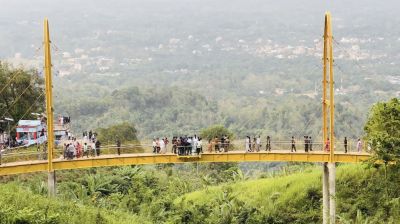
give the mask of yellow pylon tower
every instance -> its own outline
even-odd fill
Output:
[[[44,21],[44,55],[45,81],[46,103],[47,127],[47,140],[48,162],[48,192],[50,196],[55,195],[55,171],[54,173],[52,158],[53,160],[54,138],[53,106],[52,89],[52,79],[51,66],[52,68],[51,59],[50,45],[49,28],[48,20],[47,17]]]
[[[322,178],[323,184],[323,224],[331,223],[332,224],[336,223],[336,204],[335,200],[336,188],[335,184],[336,173],[334,153],[334,141],[335,143],[334,134],[334,89],[333,56],[333,40],[331,22],[331,16],[329,12],[326,12],[325,17],[324,36],[323,59],[323,88],[322,101],[323,123],[322,131],[323,135],[323,146],[325,150],[325,145],[329,137],[329,163],[323,163],[323,174]],[[330,98],[328,100],[328,93]],[[329,87],[329,94],[328,92]]]
[[[334,84],[333,61],[333,41],[331,23],[331,17],[329,12],[326,12],[325,17],[324,41],[323,58],[323,88],[322,101],[323,123],[322,131],[323,135],[323,143],[325,146],[328,136],[330,141],[330,157],[329,161],[334,163],[334,100]],[[329,100],[328,97],[328,85],[329,87]],[[329,123],[329,130],[328,127],[328,121]]]

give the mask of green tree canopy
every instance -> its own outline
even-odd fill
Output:
[[[98,139],[102,142],[110,142],[114,143],[118,138],[122,143],[124,142],[133,141],[137,141],[137,131],[133,124],[126,122],[123,123],[115,125],[105,128],[100,128],[98,131]]]
[[[233,138],[233,134],[230,130],[226,128],[222,125],[214,125],[207,128],[201,130],[200,134],[202,138],[209,140],[217,136],[219,137],[223,136],[227,136],[231,139]]]
[[[398,98],[394,98],[387,102],[380,102],[376,104],[371,108],[368,119],[364,128],[366,135],[367,140],[370,145],[374,155],[373,160],[382,160],[386,163],[392,161],[396,161],[396,164],[399,164],[400,160],[400,103]]]
[[[39,75],[37,71],[32,69],[28,70],[21,67],[19,68],[13,68],[8,64],[0,61],[0,119],[7,116],[11,117],[16,123],[21,119],[31,119],[32,117],[31,113],[34,112],[39,113],[44,111],[44,102],[45,98],[43,86],[43,79]]]

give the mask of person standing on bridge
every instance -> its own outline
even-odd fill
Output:
[[[76,144],[77,156],[77,158],[80,158],[82,154],[82,150],[81,145],[78,141]]]
[[[159,153],[161,154],[165,154],[166,153],[166,149],[165,140],[163,137],[161,140],[159,140],[160,149]]]
[[[116,143],[118,156],[119,155],[121,154],[120,150],[121,146],[121,142],[119,138],[117,136],[116,140],[117,138]]]
[[[345,137],[344,140],[344,145],[345,153],[347,153],[347,145],[348,147],[347,137]]]
[[[328,152],[330,151],[330,141],[329,137],[328,137],[325,144],[325,151]]]
[[[86,154],[87,158],[89,158],[89,152],[87,143],[85,142],[83,146],[83,158]]]
[[[305,152],[308,152],[308,136],[304,136],[304,144]]]
[[[167,152],[168,148],[169,141],[167,137],[164,137],[165,149],[165,154]]]
[[[256,137],[253,138],[252,147],[251,148],[252,152],[255,152],[256,150]]]
[[[250,141],[250,137],[248,136],[246,136],[245,142],[245,146],[246,152],[250,152],[250,145],[251,145]]]
[[[295,136],[292,136],[291,143],[291,152],[294,152],[292,151],[296,152],[296,144],[295,146],[296,143],[294,137]]]
[[[270,136],[267,136],[266,145],[266,151],[271,151],[271,141]]]
[[[98,140],[97,139],[95,143],[95,147],[97,154],[97,156],[100,156],[100,152],[101,142]]]
[[[197,143],[197,147],[196,150],[198,156],[200,153],[203,153],[202,146],[202,140],[199,136]]]
[[[96,148],[94,143],[90,143],[90,148],[91,152],[90,152],[92,157],[95,157],[97,154]]]
[[[308,139],[309,147],[309,151],[313,151],[312,148],[312,143],[313,145],[311,136],[309,136],[309,141]]]
[[[153,153],[156,154],[157,150],[157,145],[156,140],[157,139],[153,138],[152,145],[153,149]]]
[[[357,145],[357,151],[360,153],[362,150],[362,142],[360,138],[358,138]]]
[[[219,140],[218,136],[215,136],[214,141],[214,146],[215,150],[214,148],[216,154],[217,153],[219,152]]]
[[[192,154],[195,154],[197,149],[197,145],[199,140],[195,134],[194,137],[192,141]]]
[[[208,146],[207,147],[208,153],[212,153],[213,143],[211,139],[209,139],[208,142]]]
[[[64,148],[63,149],[64,153],[63,154],[63,158],[66,159],[67,158],[68,150],[68,144],[64,143]]]
[[[75,152],[75,148],[73,144],[71,143],[69,143],[68,148],[68,157],[66,158],[71,159],[75,158],[74,157]]]
[[[258,153],[260,151],[261,143],[261,139],[259,135],[256,140],[256,149]]]

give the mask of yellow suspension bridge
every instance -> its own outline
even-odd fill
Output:
[[[250,162],[254,161],[273,162],[317,162],[322,163],[323,203],[323,223],[335,223],[336,215],[335,189],[336,163],[355,163],[364,161],[371,157],[369,153],[350,152],[346,153],[342,152],[335,152],[334,119],[334,90],[333,39],[331,25],[331,17],[329,11],[325,15],[324,31],[323,66],[323,71],[322,84],[323,88],[322,97],[322,130],[322,144],[329,140],[329,150],[325,151],[301,152],[290,152],[290,150],[273,150],[270,152],[254,152],[248,153],[244,151],[233,151],[222,153],[204,153],[198,156],[180,156],[173,154],[134,153],[117,155],[108,154],[90,158],[83,158],[71,160],[59,159],[54,158],[53,106],[52,97],[52,79],[51,62],[50,41],[48,20],[44,19],[44,39],[46,106],[48,143],[47,160],[22,161],[7,163],[0,166],[0,176],[27,173],[48,171],[48,178],[49,196],[55,195],[56,191],[55,170],[64,170],[97,167],[114,166],[120,166],[142,164],[180,163],[191,162]]]

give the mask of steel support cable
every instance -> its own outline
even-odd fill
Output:
[[[10,108],[14,106],[22,96],[23,95],[24,95],[27,90],[31,87],[33,82],[31,82],[24,90],[14,101],[9,107],[8,110],[4,113],[3,113],[1,117],[3,117],[9,112]]]
[[[336,43],[337,47],[340,47],[338,48],[344,51],[348,54],[350,55],[350,52],[346,49],[338,42],[334,39],[333,38],[334,42],[335,43]],[[366,70],[362,67],[363,66],[359,64],[357,60],[349,60],[352,61],[358,68],[359,66],[359,69],[365,72]]]
[[[295,130],[295,135],[299,135],[302,130],[303,134],[309,127],[311,123],[313,120],[314,119],[309,119],[307,123],[305,124],[304,129],[300,128],[296,131]]]
[[[7,84],[0,90],[0,95],[8,86],[9,85],[10,85],[12,81],[16,78],[18,74],[21,74],[18,72],[16,72],[11,78]]]
[[[349,54],[351,53],[347,52],[349,51],[345,49],[344,46],[334,39],[335,44],[339,47],[344,51]],[[382,64],[386,64],[388,63],[384,61],[379,58],[375,58],[374,60],[376,60],[380,62]]]
[[[305,130],[306,128],[307,130],[307,128],[311,122],[311,120],[309,120],[306,125],[304,130],[300,128],[294,131],[295,134],[293,135],[295,136],[299,134],[300,132]],[[318,66],[320,65],[314,64],[313,67],[316,67],[312,70],[310,71],[312,72],[308,72],[311,74],[315,72],[320,69],[322,69],[322,67]],[[317,87],[318,88],[320,87],[321,83],[319,83]]]
[[[337,69],[344,74],[346,74],[346,72],[340,67],[342,66],[340,66],[336,63],[334,64],[335,68],[339,68]]]
[[[302,130],[303,132],[308,129],[310,125],[313,120],[314,119],[309,119],[305,126],[304,125],[304,129],[300,128],[296,131],[294,133],[296,134],[293,136],[299,135]],[[318,69],[322,69],[322,66],[314,65],[316,67],[312,70],[311,74],[312,73],[316,70]],[[317,88],[321,87],[321,83],[318,83]]]
[[[308,120],[308,121],[304,127],[304,129],[300,128],[298,129],[294,132],[296,136],[297,135],[300,134],[301,131],[303,131],[303,132],[308,128],[311,123],[312,119]],[[322,69],[316,65],[313,66],[317,67],[311,72],[313,72],[317,69]],[[317,86],[318,89],[321,85],[321,84],[320,82]]]
[[[42,45],[39,47],[35,49],[35,56],[37,56],[39,51],[42,49],[43,45],[43,42]]]
[[[44,93],[43,91],[35,100],[31,105],[25,112],[20,119],[21,120],[24,118],[33,107],[37,102],[40,98],[41,97],[45,94]],[[18,126],[17,121],[16,124],[10,129],[13,129]]]
[[[35,100],[29,108],[28,108],[20,119],[20,120],[24,118],[32,108],[37,102],[40,98],[40,97],[44,95],[44,92],[42,92]],[[17,122],[9,129],[13,129],[17,127],[18,126],[18,122]],[[12,149],[16,149],[24,147],[25,146],[21,146],[17,147],[13,147]]]
[[[296,131],[295,130],[295,135],[293,136],[299,135],[302,130],[303,134],[309,127],[311,123],[312,120],[313,122],[313,119],[309,119],[305,126],[304,125],[304,129],[300,128]]]

